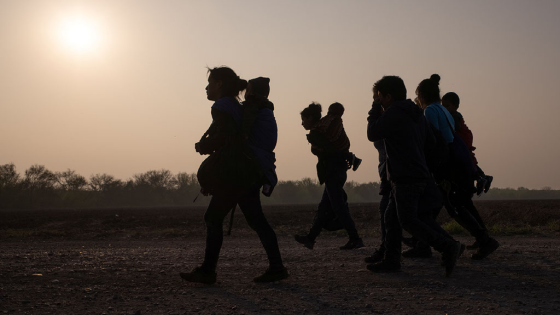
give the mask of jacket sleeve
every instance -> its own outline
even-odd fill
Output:
[[[384,139],[385,137],[384,122],[385,118],[380,104],[374,102],[370,111],[369,110],[367,121],[368,119],[367,133],[368,139],[373,142]]]
[[[441,130],[439,125],[438,114],[437,109],[431,108],[432,107],[428,107],[424,110],[424,114],[429,123],[438,130],[442,131]]]
[[[227,138],[235,133],[235,123],[231,116],[217,109],[212,109],[212,113],[213,121],[210,127],[207,132],[199,142],[199,150],[201,154],[210,154],[217,150],[223,146]]]

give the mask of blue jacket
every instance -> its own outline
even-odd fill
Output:
[[[257,117],[250,130],[248,141],[248,145],[252,150],[258,161],[266,181],[269,184],[273,187],[277,184],[278,180],[275,169],[276,169],[275,162],[276,160],[274,150],[277,143],[278,131],[276,122],[273,111],[267,108],[264,108],[259,110]]]
[[[454,120],[452,116],[445,107],[438,103],[433,103],[426,107],[424,114],[426,118],[435,128],[441,132],[443,136],[447,143],[452,143],[454,138],[453,133],[455,124]]]

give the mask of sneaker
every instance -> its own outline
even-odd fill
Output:
[[[351,239],[343,246],[339,248],[342,250],[348,250],[360,248],[365,246],[361,238],[356,238],[358,239]]]
[[[369,264],[365,267],[369,270],[375,273],[380,273],[397,272],[401,270],[401,264],[398,262],[390,262],[386,260],[381,261],[381,262],[373,264]]]
[[[480,244],[477,252],[473,254],[472,254],[471,258],[474,260],[481,260],[485,258],[492,253],[500,246],[499,242],[492,238],[489,238],[489,239],[486,243],[482,244]]]
[[[457,262],[457,260],[461,253],[461,246],[460,242],[454,242],[454,244],[447,249],[447,250],[443,252],[443,256],[442,257],[445,265],[446,273],[446,277],[450,277],[451,274]]]
[[[491,176],[487,175],[486,178],[486,183],[484,187],[484,193],[487,193],[489,191],[491,184],[493,180],[493,176]]]
[[[402,252],[401,256],[407,258],[431,258],[432,256],[432,252],[430,248],[429,247],[423,248],[414,247]]]
[[[382,250],[375,250],[373,254],[372,255],[365,258],[364,261],[369,264],[380,262],[384,259],[384,251]]]
[[[195,267],[191,272],[187,273],[180,273],[180,277],[184,280],[190,282],[200,283],[207,284],[214,284],[216,281],[216,272],[210,272],[206,271],[200,267]]]
[[[259,276],[254,278],[253,281],[258,283],[262,283],[279,281],[285,279],[289,277],[289,273],[285,267],[280,268],[282,269],[274,269],[268,268],[265,272],[265,273]]]
[[[479,248],[479,244],[478,241],[475,241],[473,244],[469,245],[466,246],[466,249],[471,250],[477,249]]]
[[[483,177],[477,178],[476,191],[477,196],[480,196],[483,192],[487,183],[487,180]]]
[[[311,240],[307,235],[295,235],[295,239],[298,243],[302,244],[309,249],[313,249],[315,241]]]
[[[362,159],[358,158],[354,155],[352,166],[352,170],[355,171],[357,170],[362,162]]]

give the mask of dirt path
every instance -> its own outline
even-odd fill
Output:
[[[285,236],[280,237],[281,250],[291,275],[286,281],[270,284],[254,284],[251,279],[266,269],[266,259],[257,237],[235,236],[225,239],[218,272],[218,284],[210,286],[181,282],[177,272],[188,270],[200,263],[203,253],[204,239],[196,238],[151,240],[57,241],[0,242],[0,312],[11,314],[287,314],[385,314],[558,314],[560,310],[560,238],[500,237],[501,247],[489,260],[473,261],[466,256],[462,257],[452,278],[445,278],[443,268],[439,266],[439,253],[430,259],[403,261],[403,271],[395,274],[373,274],[365,269],[363,258],[373,250],[373,246],[351,251],[341,251],[336,248],[346,242],[343,237],[324,236],[319,238],[315,249],[311,252]],[[365,245],[377,245],[377,239],[368,238]],[[472,239],[458,238],[469,244]]]

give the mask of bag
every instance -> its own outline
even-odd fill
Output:
[[[197,173],[197,177],[202,189],[211,194],[217,191],[225,191],[233,193],[239,193],[245,191],[250,187],[259,183],[261,176],[260,168],[256,160],[251,153],[249,148],[243,144],[236,142],[229,137],[223,147],[209,155],[201,164]]]

